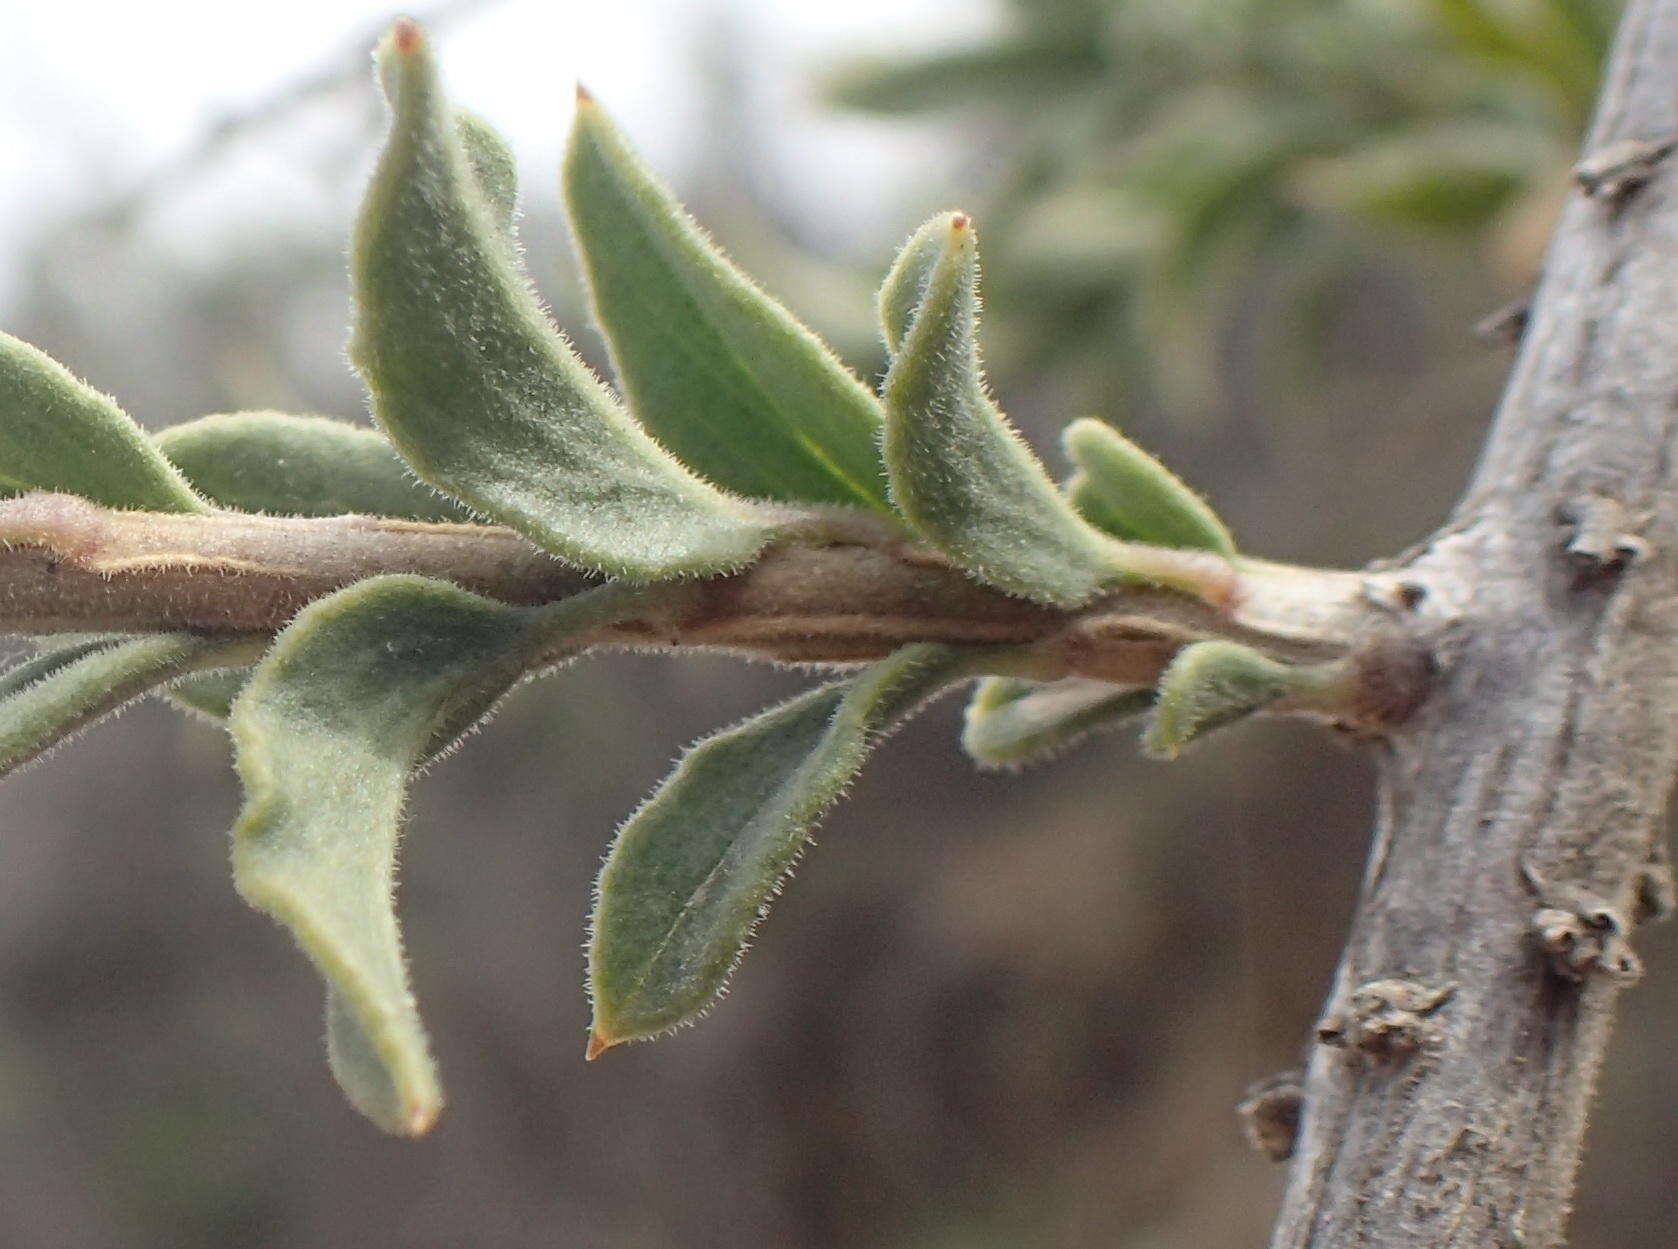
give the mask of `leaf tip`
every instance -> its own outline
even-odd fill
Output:
[[[585,1061],[590,1062],[594,1061],[609,1049],[618,1044],[620,1039],[609,1038],[597,1027],[590,1032],[585,1051]]]
[[[576,104],[579,109],[595,106],[597,103],[596,96],[579,80],[575,85],[575,98]]]
[[[393,22],[390,32],[390,43],[392,48],[398,55],[411,56],[421,51],[424,41],[424,32],[419,23],[411,17],[403,16],[398,18]]]
[[[415,1101],[406,1108],[403,1125],[405,1135],[414,1138],[422,1137],[428,1134],[436,1124],[441,1110],[441,1101],[434,1097]]]

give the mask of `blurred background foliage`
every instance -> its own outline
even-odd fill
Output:
[[[606,657],[532,691],[418,789],[404,855],[402,904],[418,987],[453,1101],[434,1137],[416,1146],[379,1138],[343,1107],[320,1058],[317,985],[277,930],[237,902],[227,880],[225,832],[237,800],[218,731],[150,704],[10,784],[0,797],[0,1236],[6,1247],[579,1245],[594,1249],[992,1249],[1232,1249],[1264,1243],[1282,1171],[1244,1149],[1231,1110],[1247,1084],[1300,1061],[1349,913],[1372,816],[1365,760],[1301,726],[1260,724],[1213,740],[1170,769],[1144,763],[1120,736],[1018,777],[974,774],[954,747],[954,705],[912,727],[833,816],[723,1005],[697,1030],[584,1067],[580,943],[590,881],[609,834],[683,743],[798,683],[798,676],[711,659]],[[1439,524],[1464,482],[1508,362],[1468,330],[1534,281],[1616,11],[1594,0],[1014,0],[973,33],[966,5],[927,0],[913,41],[882,19],[867,37],[799,61],[799,83],[862,144],[909,154],[847,199],[810,192],[800,144],[759,74],[769,0],[737,0],[680,25],[696,139],[670,173],[702,222],[868,375],[880,367],[869,300],[894,243],[935,208],[974,211],[987,261],[988,355],[1003,404],[1044,451],[1071,416],[1110,416],[1211,495],[1248,551],[1351,566],[1398,550]],[[344,364],[343,232],[377,135],[378,110],[364,71],[367,37],[137,189],[88,188],[80,206],[37,226],[7,284],[6,328],[41,344],[155,425],[242,406],[358,414],[363,400]],[[1631,998],[1582,1190],[1575,1249],[1663,1242],[1678,1210],[1678,1071],[1665,1040],[1678,1020],[1672,932],[1648,938],[1651,979]],[[524,238],[545,296],[595,358],[547,169],[528,169]],[[254,164],[283,192],[215,189]],[[852,218],[896,223],[877,237],[840,228]]]

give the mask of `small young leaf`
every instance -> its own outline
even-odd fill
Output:
[[[770,540],[773,527],[764,512],[695,478],[636,425],[548,321],[520,271],[467,155],[418,26],[402,20],[380,48],[380,63],[394,118],[389,137],[357,222],[351,250],[357,314],[351,353],[372,394],[374,416],[419,477],[577,566],[636,580],[703,574],[742,567]]]
[[[442,582],[396,574],[360,582],[306,607],[274,643],[234,705],[230,723],[246,800],[234,832],[235,879],[242,896],[289,927],[339,1000],[329,1008],[332,1066],[352,1102],[386,1131],[418,1135],[433,1122],[442,1098],[403,964],[391,893],[402,800],[412,768],[469,727],[536,662],[553,663],[593,628],[620,613],[635,592],[611,584],[543,608],[520,609],[492,602]]]
[[[1011,767],[1036,762],[1064,751],[1089,734],[1113,728],[1148,712],[1156,697],[1151,689],[1128,688],[1080,678],[1069,678],[1046,684],[1007,677],[989,677],[980,682],[965,710],[962,746],[975,761],[984,767]]]
[[[806,693],[693,747],[648,801],[624,825],[600,874],[589,952],[589,979],[595,1014],[589,1057],[623,1041],[650,1036],[693,1019],[719,994],[759,920],[804,846],[811,826],[853,780],[874,742],[930,695],[971,673],[972,653],[923,643],[905,648],[851,678]]]
[[[260,411],[211,416],[166,428],[154,436],[155,443],[201,493],[221,506],[247,511],[318,517],[354,513],[427,521],[468,521],[471,513],[417,481],[385,438],[374,430],[326,418]]]
[[[877,401],[813,334],[722,255],[666,188],[652,176],[601,108],[581,90],[562,175],[568,211],[591,290],[596,316],[608,340],[617,378],[637,419],[667,448],[710,482],[750,497],[888,507],[877,439],[883,417]]]
[[[0,777],[34,760],[76,732],[117,711],[147,693],[195,669],[246,661],[261,644],[240,636],[176,633],[133,637],[114,635],[80,639],[54,648],[0,675]]]
[[[882,388],[887,411],[885,452],[894,503],[919,534],[978,580],[1010,593],[1058,607],[1078,607],[1118,580],[1146,579],[1220,602],[1231,594],[1233,572],[1228,562],[1197,552],[1178,552],[1121,542],[1098,530],[1080,517],[987,394],[977,349],[978,277],[977,248],[971,223],[963,214],[948,214],[929,226],[941,240],[941,249]]]
[[[1063,446],[1079,469],[1066,489],[1072,503],[1087,521],[1116,537],[1170,547],[1207,550],[1233,559],[1236,547],[1228,530],[1206,503],[1160,462],[1104,422],[1087,418],[1072,422],[1063,434]]]
[[[943,253],[948,232],[948,217],[939,215],[922,225],[901,248],[879,292],[878,311],[888,355],[895,356],[901,349],[910,329],[916,311],[925,296],[933,270]]]
[[[1174,759],[1190,741],[1288,697],[1319,688],[1325,679],[1323,669],[1285,665],[1245,645],[1221,640],[1195,643],[1181,650],[1160,679],[1156,706],[1143,738],[1144,749],[1154,757]]]
[[[111,399],[83,383],[44,353],[13,337],[0,332],[0,498],[40,489],[74,494],[109,507],[166,512],[199,512],[208,510],[173,466],[148,442],[144,433]]]

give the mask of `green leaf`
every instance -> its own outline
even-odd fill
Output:
[[[1160,678],[1155,711],[1142,739],[1145,751],[1158,758],[1174,759],[1190,741],[1285,699],[1324,690],[1339,671],[1331,666],[1307,667],[1285,665],[1245,645],[1221,640],[1196,643],[1182,649]]]
[[[378,431],[327,418],[261,411],[209,416],[167,428],[155,435],[155,443],[201,493],[220,506],[253,512],[318,517],[356,513],[437,522],[471,520],[470,512],[416,481],[389,443]]]
[[[1066,489],[1072,503],[1086,520],[1116,537],[1171,547],[1207,550],[1233,559],[1236,547],[1228,530],[1206,503],[1160,462],[1105,423],[1087,417],[1071,423],[1063,434],[1063,446],[1079,469]]]
[[[461,109],[455,112],[456,125],[464,152],[479,189],[491,211],[494,224],[508,243],[516,247],[515,228],[518,204],[518,178],[516,158],[507,142],[486,120],[471,112]]]
[[[933,222],[942,248],[882,388],[888,415],[884,450],[895,504],[918,533],[976,579],[1004,591],[1057,607],[1077,607],[1120,580],[1148,579],[1218,601],[1230,594],[1232,570],[1225,560],[1123,543],[1106,535],[1082,519],[987,394],[977,347],[977,248],[971,223],[963,214],[950,214]]]
[[[900,352],[911,327],[915,313],[926,294],[933,271],[943,253],[948,232],[948,217],[938,216],[922,225],[901,248],[879,292],[878,313],[888,355],[893,356]]]
[[[110,635],[83,639],[48,650],[0,675],[0,776],[4,776],[39,757],[74,734],[159,687],[195,669],[247,660],[260,644],[239,636],[183,633],[133,637]]]
[[[1000,101],[1029,100],[1033,106],[1044,98],[1062,95],[1112,69],[1099,39],[1080,31],[1033,33],[1009,41],[954,49],[912,59],[871,59],[854,62],[830,81],[824,94],[839,107],[880,114],[912,114],[975,105],[995,108]]]
[[[335,1071],[353,1105],[386,1131],[418,1135],[428,1129],[441,1106],[441,1094],[403,964],[392,898],[398,826],[408,777],[449,703],[462,687],[505,681],[505,659],[524,642],[522,613],[439,583],[406,576],[367,580],[308,606],[280,636],[232,710],[231,726],[247,800],[234,831],[235,880],[244,898],[288,926],[340,1000],[334,1009]]]
[[[374,417],[419,477],[577,566],[635,580],[706,574],[743,567],[774,532],[765,511],[725,494],[690,474],[636,425],[546,318],[496,224],[496,215],[471,167],[421,33],[412,22],[399,22],[379,52],[393,117],[390,135],[359,216],[352,246],[352,273],[357,312],[351,354],[371,390]]]
[[[600,875],[589,952],[589,979],[595,1014],[589,1057],[623,1041],[650,1036],[694,1019],[721,991],[756,925],[806,844],[810,827],[854,779],[874,742],[930,695],[972,673],[973,653],[923,643],[905,648],[849,679],[813,690],[698,744],[621,830]]]
[[[1128,688],[1080,678],[1069,678],[1046,684],[1009,677],[989,677],[980,682],[966,708],[961,745],[976,762],[987,767],[1011,767],[1039,761],[1060,753],[1092,733],[1119,726],[1148,712],[1156,697],[1151,689]]]
[[[1359,214],[1375,222],[1421,230],[1449,232],[1481,229],[1505,210],[1533,178],[1533,170],[1554,159],[1550,140],[1509,122],[1453,119],[1441,122],[1419,122],[1366,141],[1349,153],[1308,163],[1293,177],[1294,195],[1314,207]]]
[[[375,430],[328,418],[265,412],[247,412],[206,417],[160,430],[153,439],[198,491],[217,504],[241,510],[300,516],[375,515],[429,522],[470,521],[471,513],[416,480],[385,438]],[[168,690],[168,699],[217,721],[226,719],[251,670],[243,668],[208,672],[183,678]]]
[[[216,722],[225,722],[230,715],[234,704],[248,682],[253,670],[251,666],[240,666],[201,673],[186,677],[173,684],[167,692],[168,699],[178,705]]]
[[[339,1000],[331,1006],[332,1065],[352,1104],[387,1131],[416,1135],[430,1127],[442,1097],[402,960],[392,895],[400,814],[413,767],[471,725],[536,663],[552,663],[585,643],[586,632],[621,612],[633,592],[608,585],[548,607],[519,610],[436,581],[398,574],[362,581],[308,606],[277,639],[233,707],[230,724],[246,800],[234,832],[235,881],[244,898],[287,925]]]
[[[877,400],[811,332],[729,261],[642,163],[601,108],[581,91],[562,175],[569,215],[591,291],[596,317],[607,339],[619,384],[636,418],[667,448],[704,478],[746,497],[888,507],[877,438],[883,419]]]
[[[57,491],[77,495],[108,507],[165,512],[199,512],[207,510],[173,466],[151,445],[143,432],[111,399],[88,386],[38,349],[0,332],[0,498],[35,490]]]

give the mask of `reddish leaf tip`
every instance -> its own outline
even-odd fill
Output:
[[[391,34],[394,48],[401,55],[412,55],[419,50],[423,37],[423,32],[418,22],[411,18],[401,17],[393,23]]]
[[[950,215],[950,227],[953,233],[960,233],[970,226],[971,220],[965,213],[957,212]]]
[[[439,1115],[440,1106],[435,1103],[427,1103],[410,1107],[405,1127],[409,1136],[417,1138],[426,1135],[434,1127]]]
[[[616,1043],[603,1036],[599,1031],[591,1031],[585,1052],[585,1061],[593,1061]]]
[[[595,97],[580,80],[575,86],[576,102],[578,107],[595,104]]]

